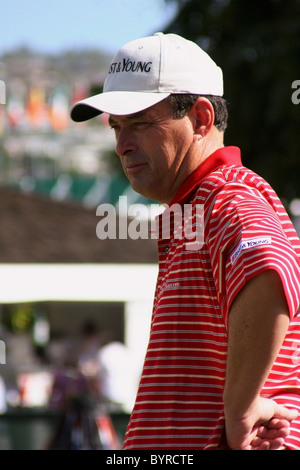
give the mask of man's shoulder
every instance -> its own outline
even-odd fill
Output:
[[[252,185],[255,178],[259,178],[255,173],[243,166],[234,165],[228,166],[224,165],[216,169],[209,174],[200,182],[196,192],[196,197],[205,197],[213,195],[211,194],[222,190],[225,186],[240,185],[246,188],[248,185],[248,181],[252,178]]]
[[[261,177],[253,171],[242,165],[233,165],[229,166],[223,166],[218,168],[205,177],[200,183],[194,195],[193,203],[199,203],[210,206],[217,201],[225,203],[233,202],[236,199],[248,199],[262,201],[268,200],[272,206],[272,201],[278,201],[278,198],[272,187]]]

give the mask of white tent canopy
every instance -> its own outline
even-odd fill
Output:
[[[149,264],[28,264],[0,264],[0,303],[9,303],[37,301],[112,301],[116,302],[153,301],[158,266]]]

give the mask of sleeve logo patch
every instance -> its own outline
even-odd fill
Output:
[[[242,240],[231,256],[230,258],[231,264],[234,264],[242,251],[262,245],[267,245],[272,243],[272,241],[271,237],[261,237],[259,238],[254,238]]]

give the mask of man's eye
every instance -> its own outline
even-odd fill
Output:
[[[143,121],[141,121],[134,123],[134,126],[137,127],[143,127],[147,126],[148,123]]]

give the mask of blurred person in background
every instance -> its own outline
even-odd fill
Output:
[[[107,403],[110,408],[121,411],[131,412],[132,410],[137,389],[139,377],[137,377],[136,369],[134,366],[134,360],[129,350],[124,344],[119,341],[114,340],[112,334],[107,333],[104,337],[104,342],[98,353],[99,368],[100,374],[100,384],[102,400]]]

